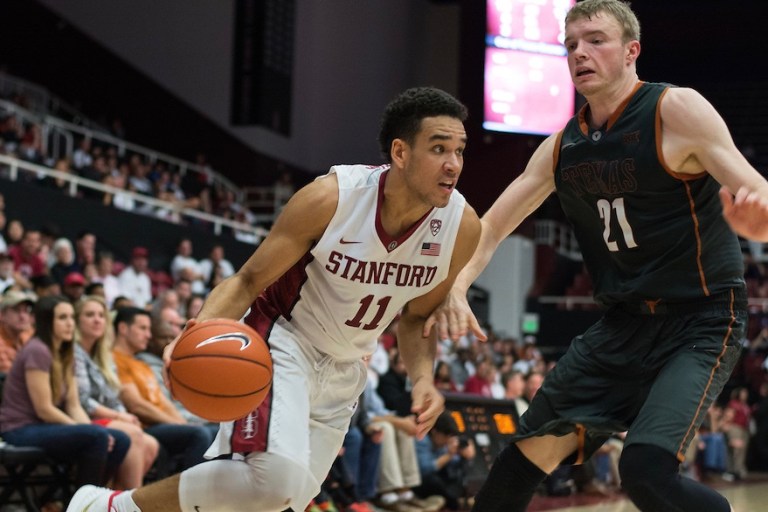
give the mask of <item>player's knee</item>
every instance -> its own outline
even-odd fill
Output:
[[[242,510],[243,504],[247,503],[250,510],[257,510],[265,512],[279,512],[287,509],[302,510],[320,490],[320,484],[307,467],[281,456],[269,453],[261,453],[247,457],[245,461],[226,460],[212,461],[190,468],[182,473],[179,488],[179,496],[182,510],[189,511],[200,509],[221,512]]]
[[[259,486],[257,501],[265,506],[260,510],[283,510],[289,506],[293,508],[298,506],[305,507],[309,502],[320,490],[320,484],[311,473],[309,468],[285,457],[269,453],[262,453],[260,457],[246,459],[256,480],[265,484]]]
[[[637,445],[633,444],[626,447],[623,451],[619,463],[619,471],[621,478],[622,486],[630,496],[655,491],[669,483],[670,479],[674,478],[678,470],[678,463],[673,455],[659,447],[651,445]]]

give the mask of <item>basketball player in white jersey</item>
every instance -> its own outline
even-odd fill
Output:
[[[71,501],[68,511],[109,512],[295,511],[302,512],[317,492],[339,450],[366,379],[362,358],[375,351],[377,337],[400,311],[398,344],[412,383],[413,414],[417,417],[419,438],[427,433],[443,409],[443,398],[433,384],[433,365],[436,347],[435,333],[422,337],[424,322],[445,297],[456,276],[472,254],[480,236],[480,220],[455,187],[463,166],[466,108],[453,97],[433,87],[406,90],[389,104],[383,116],[379,140],[389,165],[378,167],[357,165],[332,167],[329,173],[298,191],[285,207],[267,238],[237,273],[213,289],[196,321],[217,318],[240,319],[250,307],[246,322],[256,328],[269,343],[274,367],[273,385],[269,396],[259,408],[238,422],[223,424],[208,454],[211,458],[231,453],[231,459],[209,461],[151,485],[122,493],[91,486],[79,489]]]

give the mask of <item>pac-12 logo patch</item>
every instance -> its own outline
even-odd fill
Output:
[[[430,221],[430,228],[433,235],[434,237],[438,234],[440,230],[442,225],[442,221],[438,219],[434,219]]]

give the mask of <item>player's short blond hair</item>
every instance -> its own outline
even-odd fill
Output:
[[[624,43],[634,40],[640,41],[640,24],[635,14],[631,9],[629,3],[618,0],[586,0],[577,3],[569,11],[565,19],[565,25],[576,20],[586,18],[591,18],[599,13],[607,14],[615,18],[620,24],[622,28],[622,38]]]

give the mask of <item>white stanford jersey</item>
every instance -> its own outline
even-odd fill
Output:
[[[246,321],[267,337],[271,324],[276,321],[323,352],[339,360],[354,360],[373,353],[379,335],[407,302],[430,291],[447,277],[457,234],[465,207],[465,198],[454,190],[446,207],[432,209],[399,238],[392,238],[385,233],[380,222],[380,210],[384,186],[389,166],[339,165],[331,168],[329,172],[338,175],[339,199],[336,211],[320,240],[300,261],[260,296]]]

